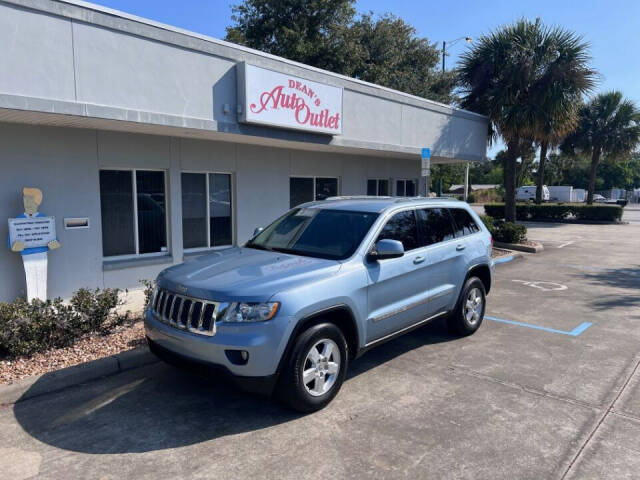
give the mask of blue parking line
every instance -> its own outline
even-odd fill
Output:
[[[500,257],[500,258],[494,260],[494,264],[499,264],[508,262],[513,261],[515,257],[513,255],[509,255],[509,256]]]
[[[591,326],[593,324],[590,322],[584,322],[572,330],[568,331],[560,330],[552,328],[535,325],[517,321],[507,320],[491,316],[485,315],[485,319],[486,318],[493,321],[515,325],[553,333],[577,337]]]

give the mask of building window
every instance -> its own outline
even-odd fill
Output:
[[[133,170],[100,170],[100,187],[103,253],[104,257],[128,255],[151,254],[167,252],[167,229],[165,171]]]
[[[183,244],[185,249],[198,248],[205,248],[231,245],[233,241],[231,179],[231,174],[215,173],[185,173],[181,175],[182,189],[182,212]]]
[[[389,179],[369,179],[367,182],[367,195],[372,196],[389,196]]]
[[[401,179],[396,181],[396,196],[404,196],[411,197],[416,196],[417,186],[417,181],[409,179]]]
[[[300,204],[316,200],[323,200],[329,197],[338,196],[338,179],[330,177],[290,177],[290,209]]]

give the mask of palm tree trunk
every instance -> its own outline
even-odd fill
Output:
[[[589,184],[589,188],[587,198],[587,204],[590,205],[593,203],[593,198],[595,191],[596,173],[601,153],[600,147],[594,147],[592,154],[590,172]]]
[[[518,142],[514,141],[508,142],[505,166],[505,221],[511,222],[515,222],[516,218],[515,187],[516,183],[516,162],[518,154]]]
[[[542,141],[540,145],[540,153],[538,169],[537,177],[536,200],[537,205],[542,203],[542,190],[544,178],[544,171],[545,163],[548,147],[548,142]]]

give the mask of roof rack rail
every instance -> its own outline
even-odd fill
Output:
[[[324,200],[355,200],[360,199],[364,200],[387,199],[395,197],[387,196],[362,195],[352,195],[348,196],[336,196],[328,197]]]

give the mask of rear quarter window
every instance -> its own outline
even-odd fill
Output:
[[[456,237],[460,237],[473,234],[481,230],[467,210],[460,208],[451,208],[450,211],[454,219],[455,227],[455,231]]]

